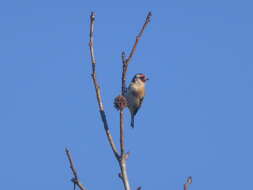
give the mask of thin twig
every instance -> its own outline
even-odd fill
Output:
[[[78,176],[77,171],[74,166],[74,163],[69,150],[66,148],[65,151],[69,161],[71,170],[72,170],[73,176],[74,176],[71,181],[74,183],[74,188],[75,190],[75,185],[77,185],[80,189],[81,190],[87,190],[79,180]]]
[[[122,89],[121,92],[122,90],[122,94],[123,96],[126,92],[126,76],[127,68],[126,63],[125,52],[122,52],[122,56],[121,54],[123,66],[122,69]]]
[[[186,183],[184,185],[184,190],[188,190],[189,186],[192,182],[192,177],[190,175],[187,179]]]
[[[139,33],[136,38],[135,42],[129,55],[127,59],[125,56],[125,52],[122,52],[122,61],[123,65],[122,80],[122,96],[126,91],[126,74],[128,69],[128,65],[134,54],[136,50],[137,45],[144,32],[145,29],[150,22],[151,20],[152,13],[150,12],[149,12],[146,18],[145,22],[142,27]]]
[[[150,21],[152,14],[153,13],[149,12],[146,18],[144,25],[142,26],[141,30],[136,38],[136,40],[132,49],[129,56],[126,60],[127,65],[130,61],[134,53],[135,53],[138,42],[143,34],[145,29],[150,22]]]
[[[92,72],[91,77],[92,75],[93,83],[95,88],[97,100],[99,108],[101,119],[103,123],[106,134],[108,140],[112,150],[114,154],[117,159],[119,158],[119,154],[118,152],[112,136],[109,129],[108,124],[105,113],[101,95],[100,88],[98,82],[96,78],[96,64],[94,52],[94,28],[95,14],[93,11],[90,16],[90,39],[89,43],[91,59],[92,67]]]

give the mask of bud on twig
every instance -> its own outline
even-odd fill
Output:
[[[129,158],[130,154],[130,152],[127,152],[125,155],[125,159],[127,160]]]
[[[118,177],[121,179],[123,179],[122,176],[122,174],[120,173],[118,173]]]

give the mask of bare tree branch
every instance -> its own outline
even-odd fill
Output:
[[[127,155],[125,153],[124,135],[124,117],[123,110],[124,109],[120,110],[120,143],[121,153],[119,161],[118,159],[120,167],[122,176],[122,178],[121,178],[123,182],[125,189],[126,190],[131,190],[130,185],[127,173],[126,159]]]
[[[122,64],[123,62],[122,69],[122,91],[121,89],[122,93],[120,94],[124,95],[126,92],[126,79],[127,67],[128,69],[126,61],[125,52],[122,52],[122,56],[121,54],[122,60]]]
[[[120,143],[121,153],[119,162],[121,170],[123,183],[124,183],[125,190],[130,190],[130,186],[127,174],[126,159],[127,156],[125,154],[124,135],[124,119],[123,110],[124,109],[120,110]],[[146,20],[143,26],[142,27],[140,32],[136,38],[136,40],[132,49],[130,53],[128,58],[126,58],[125,53],[126,52],[122,52],[122,61],[123,65],[122,72],[122,90],[121,94],[124,95],[126,91],[126,74],[128,69],[128,65],[136,49],[138,42],[143,34],[146,27],[150,21],[151,13],[152,12],[149,12],[146,18]]]
[[[75,189],[75,185],[77,185],[80,189],[81,190],[87,190],[81,183],[79,180],[78,176],[77,171],[74,166],[74,163],[69,150],[66,148],[65,151],[69,161],[71,170],[72,170],[73,176],[74,176],[71,181],[72,181],[74,185],[74,189]]]
[[[126,73],[128,69],[128,65],[134,54],[136,50],[137,45],[144,32],[145,29],[150,22],[151,20],[152,13],[150,12],[149,12],[146,18],[145,22],[142,27],[139,33],[136,38],[135,42],[129,55],[128,58],[126,58],[125,53],[126,52],[122,52],[123,71],[122,74],[122,96],[125,93],[126,89]]]
[[[118,173],[120,178],[123,182],[125,190],[131,190],[128,178],[127,171],[126,161],[128,158],[130,153],[129,152],[125,154],[124,130],[124,115],[123,111],[127,104],[126,100],[124,96],[126,92],[126,75],[130,61],[135,53],[137,45],[144,32],[145,29],[150,22],[151,16],[153,15],[149,12],[143,25],[139,33],[136,38],[135,42],[129,55],[127,59],[125,53],[126,52],[122,52],[122,81],[121,96],[115,97],[115,107],[120,110],[120,153],[118,153],[117,149],[112,136],[109,129],[108,124],[105,113],[100,90],[100,87],[96,77],[96,62],[94,52],[94,29],[95,13],[91,11],[90,20],[90,39],[89,43],[91,59],[92,69],[92,74],[91,74],[93,82],[95,88],[96,96],[99,108],[101,119],[103,123],[107,138],[113,152],[119,164],[122,173]],[[74,190],[77,185],[80,190],[88,190],[84,186],[80,181],[78,177],[77,171],[74,166],[74,163],[69,150],[66,147],[65,151],[69,161],[71,170],[74,176],[71,180],[74,185]],[[188,190],[189,185],[192,183],[192,177],[188,177],[186,182],[184,185],[184,190]],[[137,190],[141,190],[141,187],[138,187]]]
[[[186,183],[184,185],[184,190],[188,190],[189,186],[192,182],[192,177],[190,175],[187,179]]]
[[[92,67],[92,72],[91,77],[92,75],[93,83],[95,88],[97,100],[99,108],[101,119],[103,123],[104,127],[109,143],[114,154],[117,159],[119,158],[119,154],[118,152],[112,136],[109,129],[108,124],[105,113],[101,95],[100,88],[98,82],[96,78],[96,64],[94,52],[94,28],[95,14],[93,11],[90,16],[90,39],[89,43],[91,59]]]
[[[123,111],[125,103],[124,104],[125,99],[124,96],[123,96],[126,90],[126,74],[129,62],[133,56],[133,55],[136,50],[137,45],[146,27],[150,21],[151,13],[150,11],[148,14],[146,20],[137,37],[133,47],[128,58],[126,59],[124,51],[122,54],[123,69],[122,70],[122,91],[121,94],[123,95],[118,97],[114,100],[116,100],[115,107],[119,108],[120,110],[120,155],[118,152],[113,139],[109,130],[109,129],[103,105],[102,100],[100,89],[98,82],[96,78],[96,64],[94,52],[94,28],[95,14],[96,13],[92,12],[90,18],[90,41],[89,43],[91,59],[92,67],[92,75],[93,83],[95,88],[97,100],[99,107],[101,118],[104,125],[104,128],[106,132],[107,138],[109,142],[115,156],[119,164],[121,171],[120,175],[119,175],[123,182],[125,190],[131,190],[127,174],[126,160],[129,154],[125,154],[124,133],[124,118]]]
[[[130,186],[127,174],[126,160],[128,156],[128,154],[125,154],[124,135],[124,118],[123,109],[121,109],[120,112],[120,143],[121,153],[119,162],[121,170],[122,177],[121,178],[123,182],[125,189],[126,190],[130,190]],[[128,69],[128,65],[136,50],[137,45],[140,39],[143,34],[145,29],[150,22],[151,15],[152,15],[150,11],[147,16],[144,24],[141,29],[141,30],[136,38],[136,40],[133,46],[128,58],[126,58],[125,52],[122,52],[122,64],[123,62],[122,69],[122,84],[121,93],[123,97],[126,92],[126,74]]]
[[[125,149],[124,138],[124,119],[123,110],[120,110],[120,145],[121,153],[121,157],[123,157],[125,153]]]

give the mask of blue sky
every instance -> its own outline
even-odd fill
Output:
[[[136,118],[136,128],[131,130],[129,112],[126,110],[126,140],[127,148],[131,153],[128,163],[128,170],[132,189],[142,186],[144,190],[159,189],[180,189],[189,174],[194,178],[190,189],[201,190],[228,189],[232,190],[249,189],[252,185],[253,155],[252,151],[253,77],[253,63],[252,52],[253,48],[252,1],[238,1],[217,0],[211,1],[140,1],[60,1],[25,1],[2,1],[0,15],[1,25],[0,64],[1,98],[0,169],[0,189],[72,189],[71,174],[64,151],[64,147],[69,147],[73,155],[81,180],[89,190],[106,188],[110,189],[123,189],[122,185],[117,176],[119,169],[107,142],[99,115],[94,90],[90,76],[91,70],[88,45],[89,17],[91,11],[96,11],[95,34],[95,50],[98,76],[110,127],[115,139],[118,140],[119,113],[113,108],[113,100],[120,92],[121,51],[129,53],[135,38],[146,17],[147,12],[151,10],[153,14],[152,20],[138,46],[137,51],[129,67],[128,82],[135,73],[144,72],[150,79],[147,88],[147,94],[142,107]]]

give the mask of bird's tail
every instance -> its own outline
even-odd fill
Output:
[[[131,115],[131,127],[134,128],[134,115]]]

